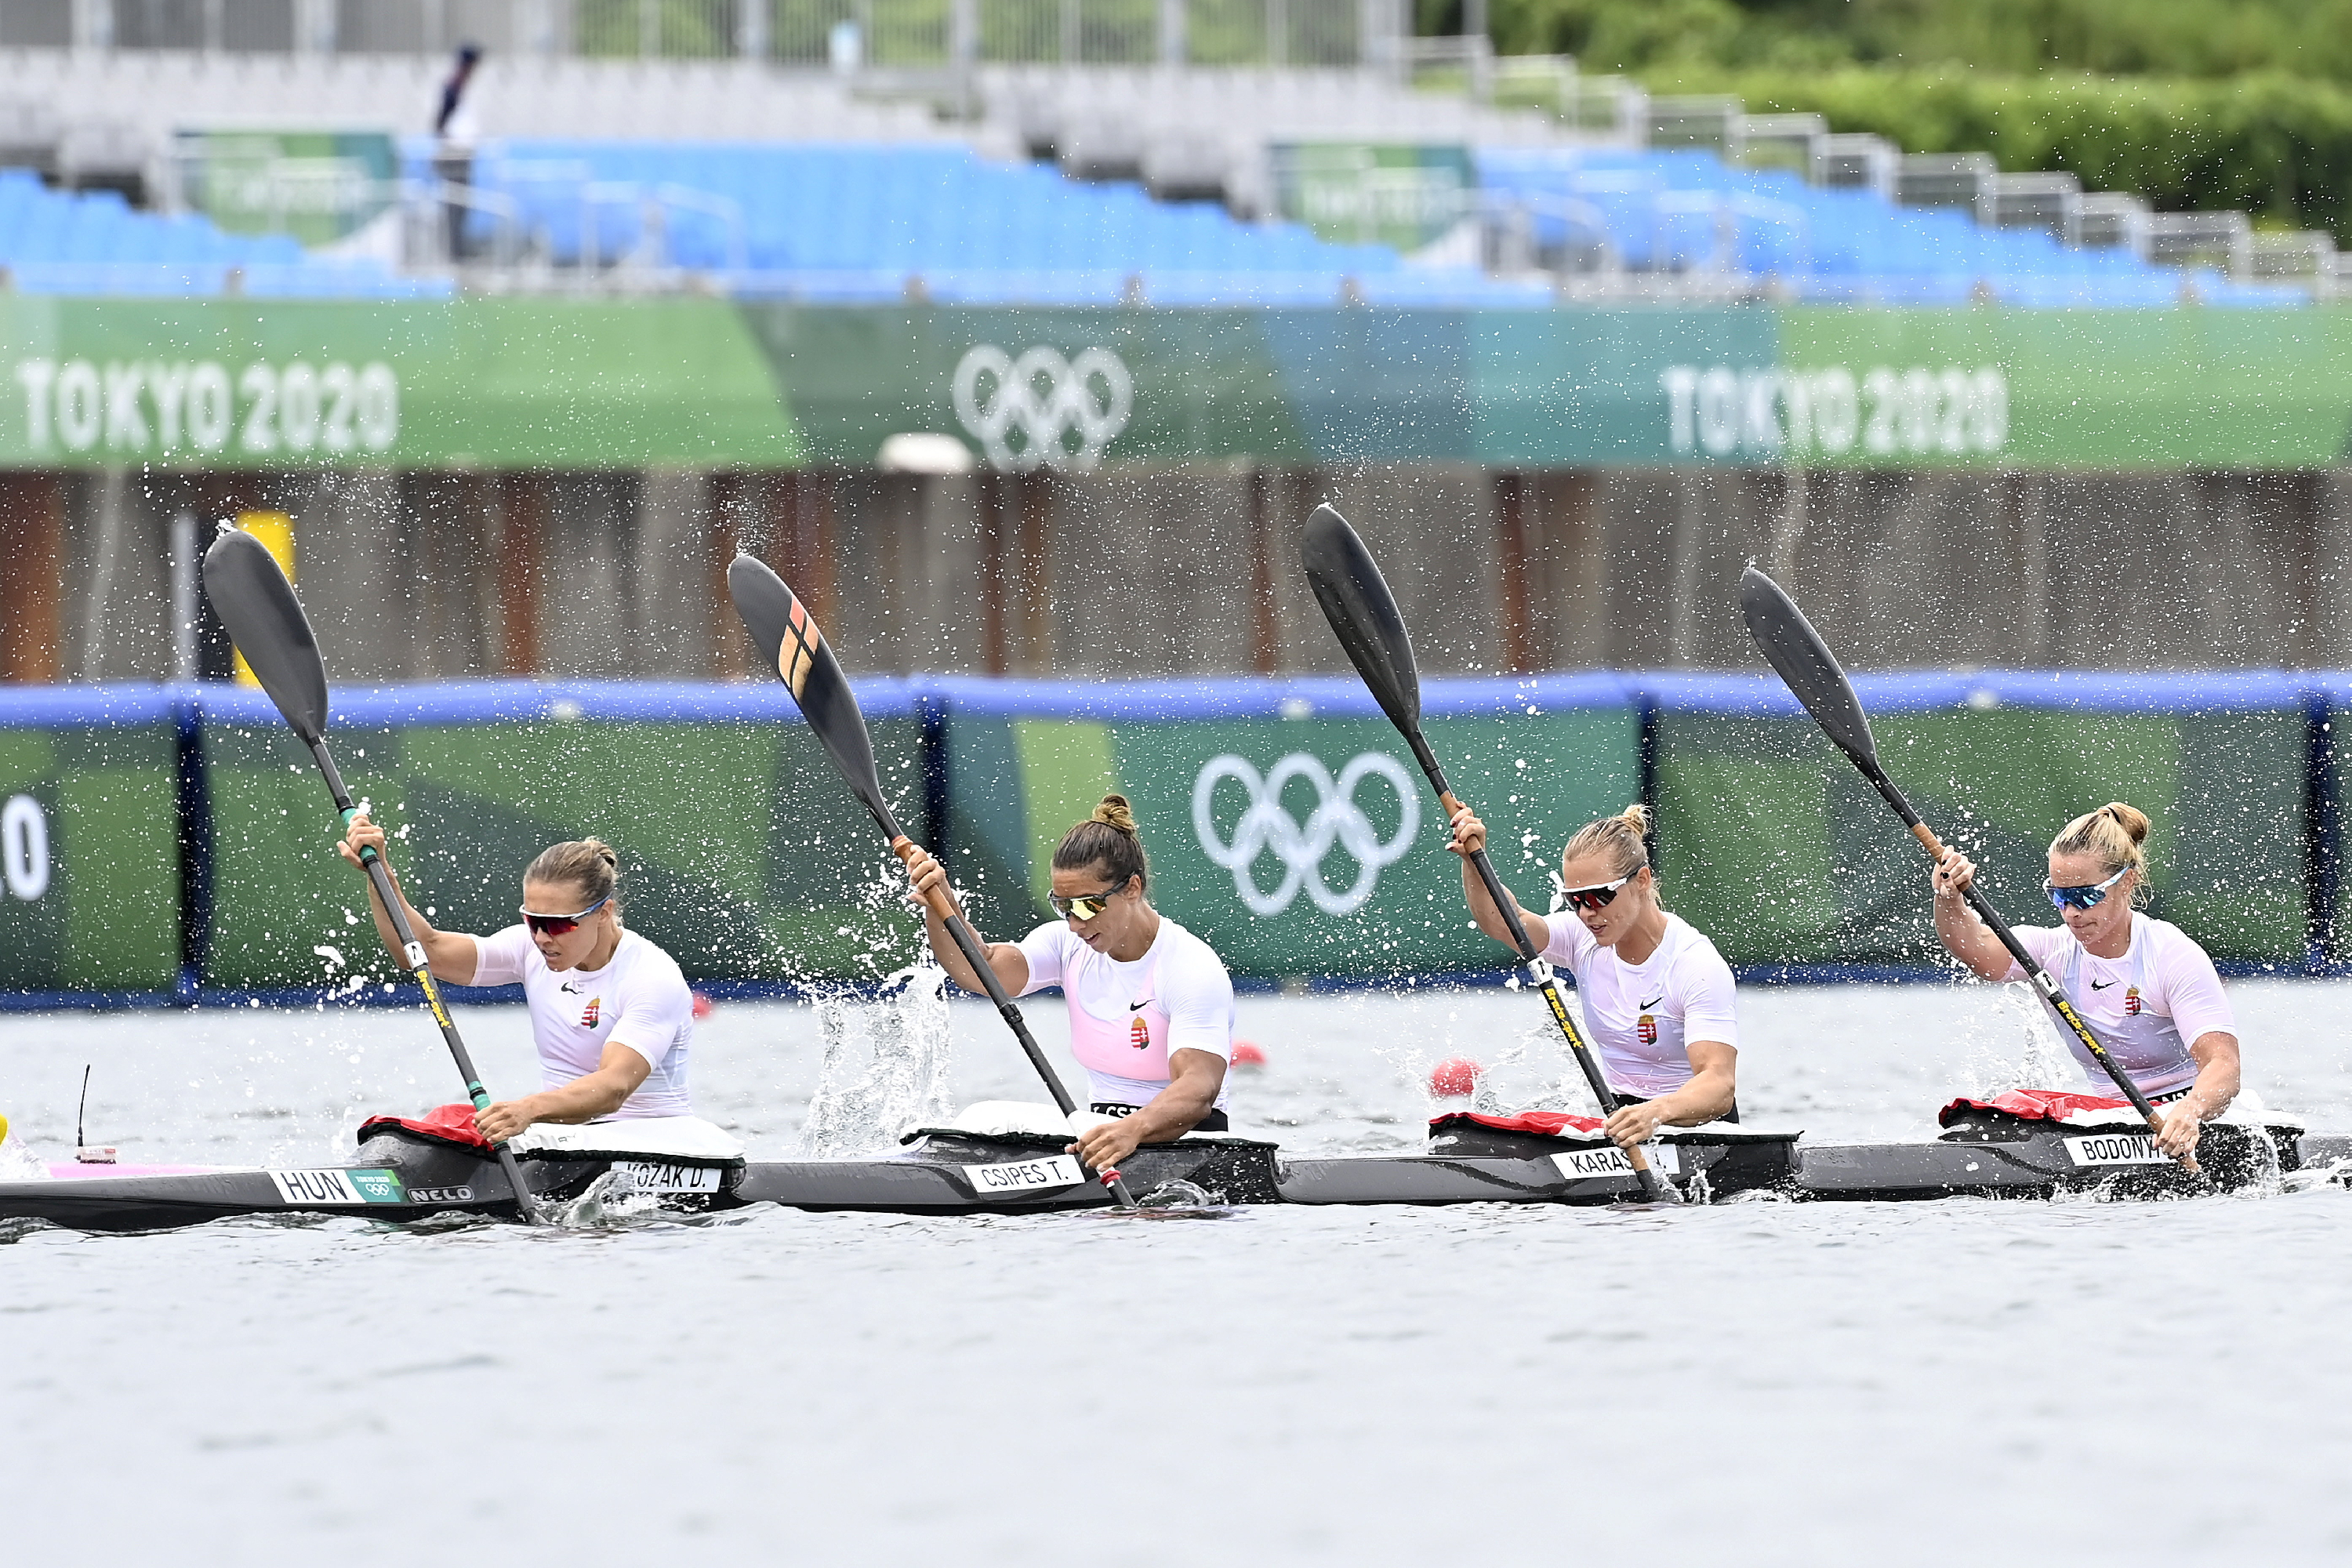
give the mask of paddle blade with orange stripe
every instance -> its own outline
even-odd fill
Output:
[[[748,553],[739,553],[727,571],[730,594],[739,615],[767,663],[786,684],[835,766],[890,839],[904,837],[883,798],[866,723],[855,696],[831,648],[804,605],[772,569]]]

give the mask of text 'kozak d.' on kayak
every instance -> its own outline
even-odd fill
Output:
[[[1060,919],[1040,926],[1017,943],[987,943],[985,955],[1002,988],[1016,997],[1059,984],[1067,999],[1073,1053],[1088,1076],[1091,1105],[1069,1150],[1095,1170],[1114,1169],[1141,1145],[1169,1142],[1190,1131],[1225,1132],[1227,1073],[1235,1029],[1234,990],[1224,963],[1202,940],[1155,910],[1149,898],[1149,861],[1126,797],[1110,794],[1062,839],[1051,859],[1051,904]],[[984,986],[927,898],[946,887],[944,871],[931,856],[918,849],[907,861],[935,954],[956,983],[978,994]]]

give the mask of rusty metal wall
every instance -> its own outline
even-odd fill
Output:
[[[739,540],[775,564],[813,604],[851,668],[1108,678],[1343,668],[1296,566],[1295,532],[1317,502],[1333,500],[1379,552],[1431,671],[1751,667],[1732,587],[1750,558],[1780,575],[1857,667],[2340,668],[2352,661],[2352,472],[2106,474],[1607,469],[1517,475],[1433,465],[1324,472],[1202,464],[1139,473],[922,478],[866,472],[592,474],[349,473],[328,476],[0,475],[6,680],[162,679],[172,673],[169,521],[184,509],[209,522],[251,506],[295,516],[299,583],[338,680],[400,680],[534,673],[635,679],[742,677],[749,651],[724,605],[723,565]]]

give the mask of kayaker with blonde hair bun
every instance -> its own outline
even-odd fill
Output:
[[[1073,1053],[1088,1076],[1092,1111],[1108,1119],[1081,1134],[1071,1149],[1096,1171],[1113,1168],[1142,1143],[1171,1141],[1190,1131],[1225,1131],[1225,1084],[1234,1030],[1234,992],[1225,966],[1205,942],[1154,910],[1148,896],[1149,865],[1131,807],[1124,796],[1112,793],[1062,838],[1051,859],[1051,902],[1059,919],[1038,927],[1019,943],[987,943],[988,963],[1007,992],[1018,996],[1059,984],[1067,999]],[[983,992],[984,984],[927,903],[926,919],[932,948],[950,975],[970,991]],[[944,871],[919,848],[908,860],[917,900],[945,884]]]
[[[1734,976],[1709,938],[1662,907],[1647,847],[1651,813],[1637,804],[1583,826],[1564,847],[1560,873],[1568,912],[1542,917],[1517,904],[1524,928],[1545,959],[1570,971],[1580,1001],[1587,1035],[1620,1107],[1605,1123],[1608,1137],[1623,1149],[1647,1142],[1660,1127],[1738,1121],[1736,1075],[1738,1032]],[[1469,858],[1486,844],[1486,826],[1466,805],[1453,818],[1451,848],[1461,857],[1465,896],[1479,930],[1510,946],[1509,930]]]
[[[2152,1104],[2164,1108],[2156,1144],[2176,1159],[2194,1152],[2204,1123],[2220,1116],[2241,1093],[2241,1058],[2232,1010],[2210,956],[2179,927],[2135,910],[2149,896],[2147,815],[2116,801],[2072,820],[2049,845],[2045,891],[2063,920],[2060,927],[2014,927],[2015,937],[2058,981],[2069,1002],[2103,1047]],[[1948,847],[1931,875],[1937,934],[1951,953],[1985,980],[2023,980],[2022,969],[1964,900],[1978,868],[1965,855]],[[2095,1085],[2105,1085],[2106,1072],[2068,1026],[2058,1033]]]

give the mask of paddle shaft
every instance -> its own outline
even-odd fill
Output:
[[[2030,982],[2100,1065],[2154,1131],[2161,1129],[2161,1116],[2125,1069],[2111,1056],[2073,1006],[2061,985],[2023,945],[1973,880],[1962,891],[1964,900],[2021,967]],[[1852,756],[1858,768],[1904,822],[1932,860],[1940,864],[1946,847],[1873,757]],[[2200,1171],[2193,1154],[2179,1156],[2179,1163],[2191,1173]]]
[[[943,887],[925,896],[926,906],[940,921],[969,966],[978,974],[987,993],[1065,1117],[1074,1116],[1077,1107],[1026,1026],[1024,1017],[992,967],[984,945],[970,926],[952,894]],[[879,818],[890,839],[890,847],[902,863],[910,864],[918,847],[885,813]],[[1118,1169],[1110,1168],[1095,1173],[1122,1207],[1135,1207],[1135,1202]]]
[[[467,1096],[478,1111],[491,1104],[460,1035],[443,1001],[423,950],[407,919],[404,903],[394,887],[384,859],[371,846],[361,849],[362,866],[401,944],[400,961],[417,981],[465,1083]],[[346,830],[358,812],[322,738],[309,742],[313,758],[330,788]],[[510,1149],[502,1142],[493,1149],[523,1216],[531,1223],[542,1223],[542,1217]]]
[[[1468,857],[1509,934],[1511,942],[1534,976],[1552,1016],[1605,1118],[1614,1114],[1620,1105],[1594,1054],[1578,1031],[1555,978],[1527,931],[1515,900],[1503,886],[1483,847]],[[1400,727],[1447,815],[1448,822],[1464,808],[1464,804],[1453,795],[1437,761],[1419,730]],[[1638,1144],[1625,1151],[1648,1196],[1660,1196],[1661,1179],[1647,1160],[1644,1150]]]

